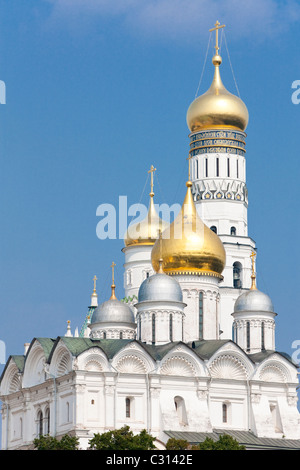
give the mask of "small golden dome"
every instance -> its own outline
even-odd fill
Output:
[[[150,193],[150,202],[149,206],[148,213],[145,219],[132,225],[128,227],[125,237],[125,246],[140,245],[154,245],[155,242],[159,235],[159,230],[163,231],[167,227],[167,223],[162,220],[158,215],[155,209],[153,198],[154,194]]]
[[[140,245],[154,245],[155,242],[159,235],[159,232],[165,230],[168,224],[161,219],[156,212],[153,197],[154,199],[153,184],[153,175],[156,170],[152,165],[148,173],[151,173],[151,185],[150,200],[148,212],[146,218],[140,222],[138,222],[128,227],[124,240],[125,246]]]
[[[163,270],[166,274],[185,274],[210,275],[222,278],[221,274],[225,266],[226,255],[224,247],[219,237],[205,225],[198,215],[193,199],[191,189],[192,183],[188,180],[186,195],[180,212],[171,225],[162,233],[161,240],[157,240],[152,250],[152,265],[156,272],[159,272],[160,260],[162,258]]]
[[[215,67],[215,72],[213,81],[208,91],[194,100],[189,107],[186,118],[188,126],[191,132],[201,131],[207,129],[229,129],[245,131],[248,123],[249,117],[247,108],[243,101],[238,97],[230,93],[224,86],[221,79],[219,67],[220,67],[222,60],[220,55],[216,54],[212,60]]]

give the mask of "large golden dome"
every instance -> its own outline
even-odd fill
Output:
[[[152,165],[150,172],[151,172],[151,184],[150,201],[147,215],[145,219],[129,226],[126,233],[124,238],[125,246],[140,245],[154,245],[155,242],[159,235],[159,232],[165,230],[168,224],[160,218],[156,211],[154,202],[153,181],[153,173],[155,170]]]
[[[222,243],[219,237],[205,225],[198,215],[193,199],[191,189],[192,183],[188,180],[186,195],[180,212],[173,222],[162,234],[161,239],[157,240],[152,250],[152,264],[155,271],[159,272],[160,262],[161,258],[163,270],[166,274],[183,274],[210,275],[222,278],[221,274],[225,266],[226,254]]]
[[[188,126],[191,132],[201,131],[207,129],[229,129],[245,131],[248,123],[249,117],[247,108],[243,101],[238,97],[230,93],[224,86],[221,79],[219,67],[222,61],[220,55],[216,54],[212,60],[215,67],[215,71],[213,81],[208,91],[194,100],[189,107],[186,118]]]

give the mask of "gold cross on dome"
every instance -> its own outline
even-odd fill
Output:
[[[216,55],[218,55],[219,48],[218,43],[218,33],[219,29],[226,27],[224,26],[226,25],[221,25],[219,21],[216,21],[215,26],[215,27],[209,30],[209,32],[216,31],[216,46],[215,44]]]
[[[114,268],[116,265],[113,261],[111,266],[112,270],[112,282],[114,285]]]
[[[97,279],[96,274],[93,279],[94,285],[94,293],[96,293],[96,283]]]
[[[255,267],[255,263],[256,253],[253,251],[252,251],[250,256],[252,261],[252,269],[251,280],[252,278],[251,290],[256,290],[256,280]]]
[[[250,256],[252,261],[252,272],[254,275],[255,271],[255,262],[256,254],[253,250]]]
[[[153,183],[153,179],[154,173],[156,170],[152,164],[151,167],[149,171],[147,172],[151,174],[151,192],[150,194],[154,195],[153,190],[154,185]]]

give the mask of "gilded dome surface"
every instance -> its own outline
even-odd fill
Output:
[[[129,226],[126,233],[124,240],[125,246],[138,245],[153,245],[158,237],[159,231],[163,231],[166,227],[167,223],[162,220],[158,215],[155,209],[153,198],[153,193],[150,193],[150,202],[148,211],[147,215],[145,219]]]
[[[238,97],[230,93],[225,87],[222,82],[219,69],[221,62],[221,58],[218,54],[213,57],[213,63],[215,66],[215,72],[213,81],[208,91],[194,100],[189,107],[186,118],[188,126],[191,132],[194,132],[207,129],[232,129],[245,131],[248,123],[249,117],[247,108],[243,101]]]
[[[192,183],[188,180],[186,195],[180,212],[170,226],[162,233],[161,240],[159,238],[153,247],[151,256],[153,268],[158,272],[161,258],[163,271],[167,274],[207,274],[221,278],[221,274],[225,266],[226,255],[223,244],[218,236],[205,225],[198,215],[193,199],[191,188]]]

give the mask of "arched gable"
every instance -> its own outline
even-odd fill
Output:
[[[49,375],[56,377],[60,377],[67,374],[72,370],[73,360],[72,355],[70,351],[67,347],[65,343],[60,339],[59,339],[54,348],[50,358]],[[49,376],[46,377],[49,378]]]
[[[266,382],[280,383],[284,383],[293,382],[297,383],[298,381],[296,368],[287,360],[283,356],[275,352],[259,364],[255,372],[254,379]]]
[[[243,350],[233,342],[229,341],[220,347],[207,362],[207,366],[209,373],[212,378],[219,379],[245,380],[250,378],[254,370],[254,365]]]
[[[114,356],[112,361],[112,365],[117,371],[121,373],[140,374],[145,374],[155,369],[156,363],[144,348],[139,344],[135,341],[132,341],[123,348]]]
[[[99,372],[108,371],[109,369],[108,359],[105,353],[98,347],[92,347],[79,355],[77,359],[76,365],[76,369],[81,370],[95,372]]]
[[[188,347],[183,343],[179,343],[172,348],[166,355],[161,362],[159,373],[162,375],[183,376],[186,377],[203,376],[207,376],[204,363],[192,349]]]
[[[10,357],[7,362],[2,378],[0,391],[0,395],[7,395],[16,392],[20,390],[22,386],[22,379],[21,372],[14,359]]]
[[[23,387],[25,388],[40,384],[46,380],[46,374],[45,370],[46,364],[48,357],[48,351],[44,344],[43,339],[36,338],[32,340],[25,359],[24,373],[23,376]]]

